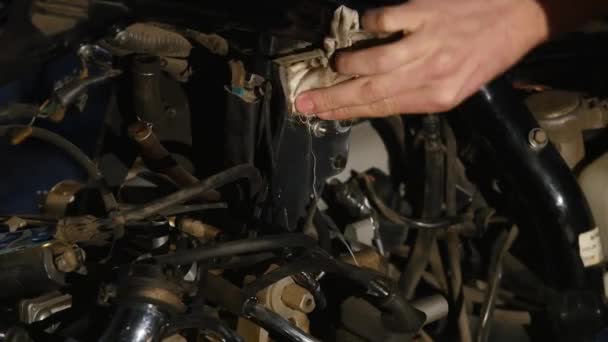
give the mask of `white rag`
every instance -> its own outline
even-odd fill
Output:
[[[279,58],[274,61],[280,65],[280,71],[281,81],[288,104],[288,109],[292,115],[300,115],[295,106],[295,100],[299,94],[307,90],[331,86],[357,77],[350,75],[340,75],[332,70],[329,62],[332,56],[337,50],[349,47],[359,41],[374,38],[374,36],[361,30],[358,12],[345,6],[341,6],[334,13],[330,34],[324,41],[324,48]]]

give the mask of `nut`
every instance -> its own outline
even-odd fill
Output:
[[[286,305],[292,309],[305,313],[311,313],[315,308],[316,304],[313,297],[307,290],[300,286],[296,284],[290,284],[284,288],[281,298],[285,305]]]
[[[547,134],[546,131],[541,128],[536,128],[532,130],[531,130],[528,137],[530,147],[535,150],[540,150],[547,146],[549,139]]]

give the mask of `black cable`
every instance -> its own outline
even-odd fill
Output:
[[[317,246],[317,242],[309,236],[302,234],[286,234],[282,235],[273,235],[250,239],[229,242],[218,244],[214,246],[206,246],[154,257],[155,262],[162,264],[180,265],[203,261],[215,258],[233,256],[241,254],[253,253],[288,248],[313,248]]]
[[[106,211],[111,212],[118,208],[117,202],[112,192],[107,185],[103,176],[94,162],[80,149],[68,140],[57,134],[42,128],[36,127],[32,127],[31,136],[48,143],[58,148],[63,151],[71,157],[83,168],[99,189]],[[8,125],[4,126],[0,126],[0,136],[6,135],[12,130],[27,128],[30,126],[22,125]]]
[[[215,264],[212,264],[208,267],[211,269],[221,269],[225,270],[230,269],[240,269],[253,266],[276,258],[275,254],[271,252],[260,252],[262,253],[248,254],[240,256],[235,256],[226,261]]]
[[[422,229],[440,229],[463,223],[463,217],[451,217],[432,219],[415,219],[401,215],[386,205],[383,200],[378,197],[368,176],[364,174],[360,174],[359,178],[361,179],[366,190],[373,204],[383,216],[391,222],[395,224],[408,226],[409,228]]]
[[[382,311],[382,318],[384,326],[392,332],[400,333],[407,332],[416,332],[423,324],[425,319],[424,314],[412,307],[399,292],[386,285],[390,282],[384,276],[371,270],[358,267],[335,259],[318,248],[296,261],[281,267],[256,279],[242,290],[243,297],[251,297],[260,291],[283,278],[296,275],[301,272],[322,271],[338,275],[349,280],[360,288],[365,299]]]
[[[299,285],[308,290],[313,296],[316,304],[316,308],[323,310],[327,304],[327,299],[324,293],[321,288],[320,284],[310,272],[301,272],[296,274],[292,275],[293,280]]]
[[[243,292],[250,296],[254,296],[264,289],[284,278],[303,272],[307,272],[322,271],[330,268],[329,266],[316,261],[309,257],[304,257],[304,258],[280,267],[258,278],[244,287]]]
[[[422,229],[429,229],[427,230],[447,228],[456,225],[461,224],[465,221],[460,217],[450,217],[435,219],[414,219],[402,216],[401,217],[411,228]]]
[[[39,111],[39,107],[31,104],[25,103],[11,103],[0,107],[0,124],[5,125],[16,124],[31,121],[32,118],[37,115]]]
[[[170,208],[170,209],[158,213],[163,216],[173,216],[202,211],[208,210],[221,209],[227,209],[229,205],[225,202],[219,202],[215,203],[209,203],[189,205],[184,205]]]
[[[320,247],[325,250],[329,252],[331,249],[331,240],[330,227],[328,223],[325,219],[325,216],[321,212],[318,207],[314,215],[313,221],[317,234]]]
[[[258,191],[262,183],[262,179],[258,169],[249,164],[243,164],[226,170],[208,178],[193,186],[185,188],[172,194],[133,209],[126,211],[120,215],[114,217],[114,224],[127,223],[127,222],[140,221],[166,210],[174,206],[182,204],[198,197],[202,194],[210,190],[216,189],[244,178],[249,180],[250,192],[252,195]]]

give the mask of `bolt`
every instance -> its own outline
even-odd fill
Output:
[[[549,141],[548,135],[547,135],[546,131],[540,128],[536,128],[532,130],[531,130],[528,138],[530,147],[535,150],[541,150],[545,147],[546,147]]]
[[[316,305],[313,297],[307,290],[300,286],[296,284],[290,284],[285,287],[281,296],[281,299],[285,305],[294,310],[299,311],[305,313],[309,313],[314,310]]]

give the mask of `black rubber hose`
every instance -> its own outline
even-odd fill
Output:
[[[277,258],[276,254],[271,252],[260,252],[262,253],[249,254],[241,256],[235,256],[231,258],[226,261],[210,266],[214,269],[221,269],[225,270],[230,269],[240,269],[250,267]]]
[[[257,193],[261,186],[262,180],[260,173],[254,166],[247,164],[233,167],[208,178],[193,186],[183,189],[172,194],[136,208],[126,211],[121,215],[114,217],[114,224],[123,224],[127,222],[140,221],[150,217],[168,209],[176,205],[179,205],[194,199],[209,191],[237,181],[240,179],[247,179],[249,182],[249,190],[251,194]]]
[[[401,334],[411,334],[415,333],[423,326],[426,319],[426,315],[409,304],[399,292],[395,291],[391,293],[385,298],[375,301],[375,306],[382,311],[382,320],[384,327],[394,333],[399,333],[394,336],[398,336]]]
[[[283,278],[296,275],[302,272],[322,271],[339,275],[349,280],[360,288],[365,298],[383,313],[382,317],[385,328],[392,332],[399,333],[409,332],[414,333],[424,324],[425,315],[406,302],[401,293],[388,287],[382,275],[370,270],[365,269],[336,260],[318,248],[299,260],[283,266],[271,272],[260,277],[253,282],[247,285],[243,291],[247,296],[251,296]]]
[[[187,250],[155,257],[154,260],[161,264],[180,265],[209,260],[214,258],[234,256],[242,254],[255,253],[286,248],[313,248],[317,246],[317,242],[309,236],[302,234],[286,234],[282,235],[273,235],[250,239],[228,242],[212,246],[206,246]]]
[[[32,127],[31,136],[48,143],[58,148],[67,154],[78,164],[85,170],[87,174],[99,189],[106,211],[111,212],[118,209],[118,204],[112,192],[107,185],[103,176],[96,165],[83,151],[66,139],[57,134],[42,128]],[[0,126],[0,136],[8,134],[11,130],[27,128],[29,126],[23,125],[10,125],[6,126]]]
[[[330,227],[325,218],[318,207],[314,214],[313,222],[316,230],[320,247],[328,252],[331,251],[331,240]]]
[[[109,80],[122,74],[122,70],[109,69],[98,75],[92,76],[82,79],[75,79],[69,82],[55,92],[53,95],[54,100],[66,108],[74,103],[92,86],[104,83]]]
[[[367,175],[361,174],[360,178],[373,204],[384,217],[394,224],[407,226],[408,228],[421,229],[437,229],[448,228],[454,225],[463,223],[463,218],[461,217],[452,216],[443,218],[429,219],[417,219],[403,216],[398,213],[386,205],[383,200],[379,198],[374,189],[370,179]]]
[[[0,107],[0,125],[8,125],[13,124],[26,123],[30,121],[39,111],[39,107],[31,104],[23,103],[11,103]]]
[[[563,340],[583,340],[587,336],[591,336],[605,325],[605,309],[603,301],[602,268],[598,267],[585,268],[580,255],[578,236],[596,227],[584,195],[573,174],[553,144],[549,144],[540,150],[530,144],[530,132],[540,127],[518,94],[503,76],[481,88],[480,92],[470,98],[460,107],[462,115],[449,117],[469,125],[480,137],[479,142],[485,157],[481,161],[495,167],[504,184],[504,191],[517,200],[508,203],[521,231],[521,241],[527,237],[532,240],[537,233],[539,238],[532,246],[545,252],[545,262],[539,272],[544,282],[561,292],[550,309],[554,326],[560,326],[556,333]],[[555,265],[560,265],[557,272]],[[529,231],[536,228],[534,233]]]

